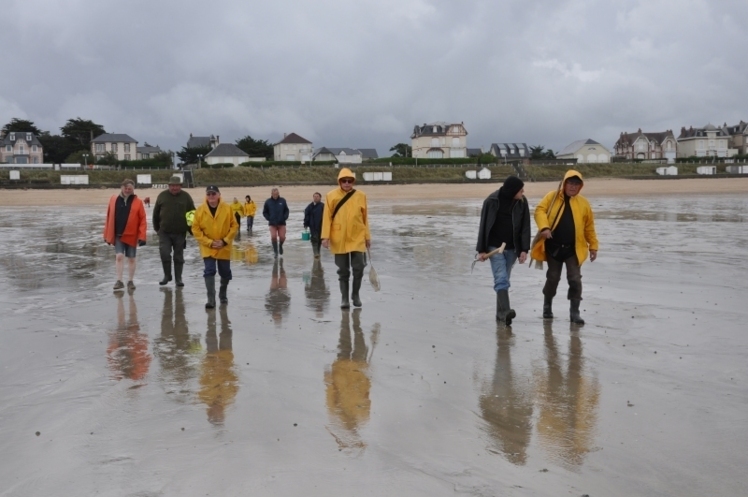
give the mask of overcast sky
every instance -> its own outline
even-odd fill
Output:
[[[190,132],[198,136],[217,134],[227,143],[247,135],[277,143],[285,133],[296,132],[319,146],[377,148],[381,156],[390,155],[389,148],[397,142],[409,142],[414,125],[433,121],[465,122],[469,147],[488,147],[493,142],[524,142],[558,150],[577,139],[592,138],[611,148],[621,131],[660,131],[691,126],[748,120],[746,101],[748,0],[399,0],[211,0],[2,0],[5,21],[0,31],[2,75],[0,79],[0,121],[4,124],[14,117],[30,119],[42,129],[57,133],[66,120],[77,116],[102,124],[108,132],[127,133],[137,140],[176,150],[184,146]]]

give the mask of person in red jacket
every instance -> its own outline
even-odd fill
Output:
[[[106,243],[115,247],[116,261],[116,276],[117,280],[114,286],[115,291],[125,289],[122,281],[124,266],[124,258],[128,258],[128,277],[127,288],[131,291],[135,289],[133,279],[136,267],[136,251],[138,246],[146,245],[146,235],[147,225],[145,209],[143,203],[134,193],[134,181],[127,179],[122,182],[120,194],[111,196],[107,212],[104,230],[104,239]]]

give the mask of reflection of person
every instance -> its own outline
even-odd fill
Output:
[[[125,287],[122,281],[124,268],[124,258],[128,259],[128,279],[127,286],[128,290],[135,290],[133,279],[136,268],[136,258],[137,246],[142,246],[146,244],[146,237],[147,223],[145,209],[142,202],[134,193],[134,182],[129,179],[125,179],[122,184],[120,193],[111,197],[108,206],[104,230],[104,239],[108,245],[114,245],[116,257],[115,261],[116,279],[114,290],[120,290]]]
[[[287,314],[289,309],[291,297],[287,288],[287,279],[282,260],[280,262],[276,260],[273,266],[273,270],[269,292],[266,296],[265,308],[271,315],[276,325],[280,325],[283,315]]]
[[[226,407],[233,403],[239,388],[238,376],[234,367],[234,357],[232,349],[232,331],[226,307],[220,307],[221,331],[219,337],[216,337],[216,318],[215,313],[208,314],[208,329],[206,335],[206,346],[207,352],[203,359],[201,367],[200,388],[198,395],[199,400],[207,406],[207,413],[209,422],[216,425],[220,425],[224,423]]]
[[[578,466],[582,464],[585,455],[591,448],[593,444],[600,390],[597,380],[586,375],[582,353],[582,343],[577,333],[571,333],[569,340],[567,365],[565,374],[562,368],[562,362],[552,330],[552,321],[545,321],[545,352],[547,367],[544,371],[538,368],[535,381],[539,413],[537,419],[537,430],[542,446],[568,466]]]
[[[552,301],[555,297],[563,266],[565,265],[569,287],[567,296],[570,301],[570,321],[579,324],[584,324],[579,308],[582,297],[582,283],[581,266],[589,255],[591,262],[596,259],[598,251],[598,242],[595,230],[593,213],[589,202],[579,194],[583,186],[582,174],[574,170],[568,170],[558,191],[550,191],[535,208],[535,219],[539,232],[540,239],[532,249],[532,258],[539,261],[547,261],[548,265],[545,285],[543,289],[544,299],[543,318],[553,318]]]
[[[161,328],[160,336],[154,340],[154,353],[159,360],[161,368],[160,377],[168,382],[174,382],[178,387],[172,391],[183,391],[187,382],[194,377],[194,368],[192,364],[190,353],[198,345],[189,334],[188,325],[185,314],[185,308],[182,290],[177,288],[175,297],[170,287],[162,288],[164,296],[164,306],[162,311]]]
[[[358,434],[358,429],[369,420],[371,406],[370,393],[371,381],[368,375],[368,351],[360,323],[360,308],[352,311],[353,325],[353,340],[351,340],[351,316],[349,311],[342,311],[340,334],[337,357],[331,366],[324,375],[328,411],[342,429],[332,432],[341,448],[365,447]]]
[[[488,424],[488,432],[494,440],[498,448],[511,463],[524,466],[527,458],[527,449],[531,439],[532,425],[533,401],[529,378],[523,378],[512,368],[510,352],[512,338],[506,330],[498,330],[497,343],[497,353],[492,382],[484,384],[479,402],[481,414]]]
[[[496,320],[510,326],[517,314],[511,309],[509,297],[510,277],[512,267],[517,260],[523,265],[530,249],[530,214],[527,200],[523,194],[524,183],[517,177],[509,176],[500,189],[489,195],[483,203],[477,245],[478,259],[484,261],[487,253],[506,243],[504,251],[489,258],[494,278],[494,289],[497,295],[496,312]]]
[[[186,216],[188,212],[195,211],[195,206],[191,195],[182,189],[182,177],[174,175],[169,181],[168,189],[158,195],[153,211],[153,228],[159,236],[159,250],[164,273],[164,277],[158,284],[165,285],[172,280],[172,249],[173,255],[175,284],[179,287],[183,286],[182,275],[184,264],[184,250],[186,243],[186,236],[189,229]]]
[[[277,188],[271,189],[271,197],[266,200],[263,209],[263,216],[268,221],[272,244],[275,257],[279,255],[283,255],[283,246],[286,236],[286,222],[289,216],[289,211],[286,200],[279,196],[279,192]]]
[[[107,361],[115,379],[129,379],[135,381],[143,380],[148,373],[151,360],[151,356],[148,351],[148,336],[141,333],[137,315],[137,307],[133,296],[129,294],[129,312],[126,319],[122,293],[117,295],[117,319],[118,323],[116,331],[109,334],[109,344],[107,348]]]
[[[352,267],[353,273],[353,283],[351,296],[354,306],[361,307],[359,292],[366,263],[365,253],[371,244],[371,237],[368,222],[368,211],[366,195],[362,192],[354,189],[355,178],[351,170],[347,168],[342,168],[338,176],[338,187],[327,194],[324,210],[322,233],[322,245],[333,253],[338,270],[340,289],[342,295],[341,308],[349,308],[349,281]]]
[[[325,283],[324,270],[320,261],[318,259],[314,261],[309,282],[305,286],[305,292],[307,300],[307,307],[315,310],[317,317],[322,317],[328,303],[330,293]]]
[[[248,233],[251,233],[253,228],[253,221],[256,214],[256,205],[248,194],[245,198],[245,203],[243,207],[244,211],[244,216],[246,216],[246,221],[247,229]]]
[[[304,227],[310,230],[310,238],[314,256],[316,258],[320,257],[321,234],[322,228],[322,221],[324,209],[324,203],[321,202],[321,194],[316,192],[313,195],[313,201],[305,208],[304,215]]]
[[[196,211],[192,227],[193,236],[199,244],[204,263],[204,276],[208,300],[205,307],[209,309],[215,308],[215,277],[217,271],[220,276],[220,282],[219,299],[222,304],[228,304],[227,287],[232,277],[230,264],[231,248],[235,234],[239,228],[228,204],[222,201],[218,186],[207,186],[205,201]]]

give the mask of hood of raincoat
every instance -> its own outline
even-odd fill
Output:
[[[339,183],[342,178],[354,178],[355,181],[355,177],[352,171],[348,168],[342,168],[339,173],[337,179]]]
[[[582,174],[575,170],[571,169],[566,172],[566,173],[563,180],[563,185],[561,189],[562,193],[566,182],[569,178],[576,176],[583,182],[583,178]],[[584,183],[582,183],[580,187],[579,192],[580,194],[584,186]]]

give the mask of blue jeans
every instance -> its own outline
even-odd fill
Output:
[[[246,220],[246,224],[247,230],[252,230],[253,226],[253,221],[254,217],[252,216],[247,216]]]
[[[494,290],[497,292],[501,290],[508,290],[510,286],[510,274],[513,266],[517,259],[516,253],[514,249],[505,249],[503,253],[495,255],[489,258],[494,278]],[[489,252],[498,247],[488,247]]]
[[[220,260],[209,257],[204,259],[204,277],[214,276],[217,271],[222,280],[232,280],[232,275],[230,265],[230,260]]]

